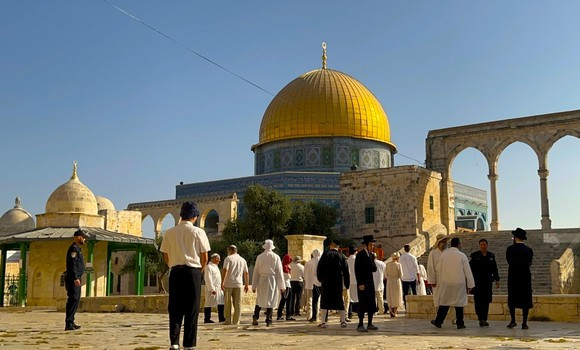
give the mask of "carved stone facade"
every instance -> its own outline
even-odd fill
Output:
[[[479,150],[484,156],[488,163],[491,200],[491,231],[498,231],[500,227],[497,199],[497,182],[499,177],[497,166],[500,155],[509,145],[515,142],[521,142],[532,148],[538,157],[538,172],[540,183],[541,209],[541,223],[542,229],[547,230],[551,229],[551,222],[549,212],[548,183],[549,170],[547,164],[548,152],[555,142],[566,136],[580,137],[580,110],[571,111],[504,120],[429,131],[426,143],[426,167],[442,174],[441,209],[441,215],[444,224],[450,231],[454,231],[454,202],[451,169],[453,161],[460,152],[469,147]]]

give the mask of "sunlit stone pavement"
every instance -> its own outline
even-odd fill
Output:
[[[580,349],[580,325],[576,323],[529,322],[530,329],[525,331],[520,328],[506,329],[506,321],[490,321],[490,328],[479,328],[477,321],[466,321],[467,329],[458,330],[448,321],[438,330],[426,320],[407,319],[403,316],[394,319],[379,315],[375,323],[380,330],[367,333],[357,333],[354,321],[344,329],[340,328],[337,315],[331,316],[328,329],[321,329],[301,318],[297,321],[274,322],[273,326],[268,328],[262,323],[258,326],[250,326],[251,316],[245,313],[239,326],[199,323],[197,349],[398,349]],[[64,313],[49,310],[13,308],[0,309],[0,349],[168,349],[168,316],[161,314],[114,313],[77,313],[77,323],[83,327],[77,331],[64,331]]]

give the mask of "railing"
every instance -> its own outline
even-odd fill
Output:
[[[15,275],[5,275],[4,294],[4,306],[18,306],[19,281],[19,275],[15,274]]]

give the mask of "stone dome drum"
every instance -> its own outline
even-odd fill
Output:
[[[70,180],[58,187],[50,196],[46,203],[46,213],[78,213],[94,215],[98,215],[98,206],[94,193],[77,178],[76,164],[71,177]]]
[[[340,172],[349,171],[353,165],[361,169],[391,168],[393,155],[397,149],[391,141],[390,128],[386,113],[377,98],[361,83],[351,76],[335,70],[326,69],[325,59],[322,68],[305,73],[289,83],[276,95],[267,108],[261,121],[258,144],[251,147],[255,155],[255,175],[286,171],[327,172]]]

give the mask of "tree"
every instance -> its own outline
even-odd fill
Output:
[[[241,231],[248,235],[248,239],[253,239],[259,242],[268,239],[272,239],[283,236],[286,231],[286,225],[291,213],[291,207],[289,199],[277,191],[269,189],[259,185],[250,185],[246,191],[243,199],[246,210],[246,214],[239,224]]]
[[[163,258],[163,253],[156,248],[160,247],[162,242],[164,232],[158,235],[155,246],[149,245],[143,245],[143,254],[145,262],[145,271],[149,274],[157,275],[158,287],[159,294],[160,293],[166,294],[166,290],[163,282],[165,275],[169,272],[169,268]],[[126,261],[120,271],[120,274],[134,273],[137,268],[136,254],[132,254]]]
[[[299,202],[295,202],[291,216],[288,222],[288,233],[293,234],[309,234],[329,236],[334,234],[332,230],[335,225],[338,218],[338,212],[336,208],[317,202],[312,201],[305,204]]]

